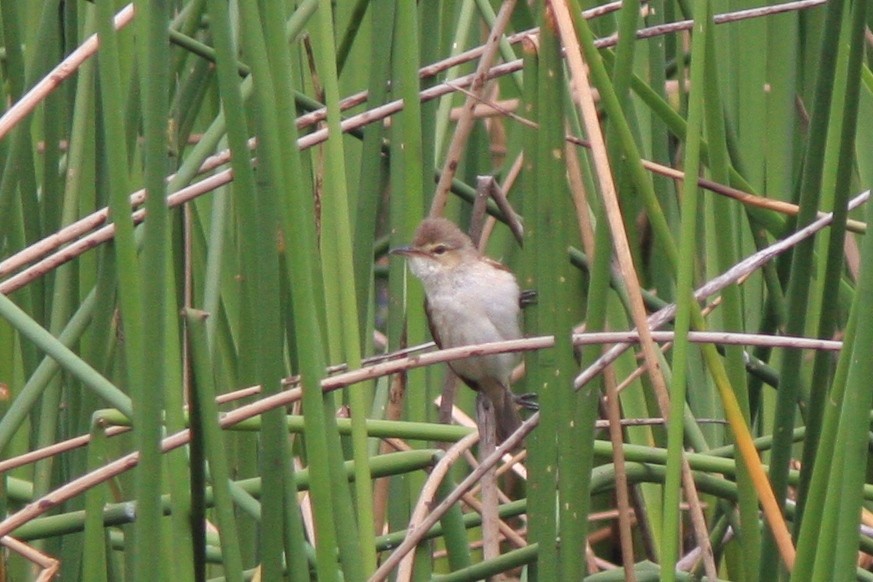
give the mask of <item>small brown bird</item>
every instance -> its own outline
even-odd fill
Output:
[[[522,337],[519,321],[520,309],[520,289],[513,274],[503,265],[481,254],[468,236],[449,220],[442,218],[427,218],[419,225],[411,245],[391,251],[405,257],[413,274],[422,281],[426,296],[425,307],[432,336],[439,348],[451,348],[490,342],[518,339]],[[509,388],[512,371],[521,359],[517,352],[471,357],[450,362],[450,367],[469,387],[489,397],[495,411],[498,442],[502,442],[522,424],[514,397]]]

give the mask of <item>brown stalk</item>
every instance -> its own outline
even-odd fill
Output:
[[[30,113],[65,80],[74,74],[83,63],[96,53],[99,47],[99,42],[97,34],[93,34],[35,85],[20,99],[11,106],[0,118],[0,140],[4,137],[25,117]],[[116,31],[130,23],[134,16],[134,5],[130,3],[123,8],[116,14],[113,24]]]
[[[466,146],[467,140],[475,122],[473,113],[478,100],[470,95],[465,102],[462,114],[458,122],[449,147],[430,210],[430,216],[440,216],[445,205],[452,182],[455,176],[457,168]],[[470,87],[471,92],[478,97],[484,92],[489,72],[499,49],[499,44],[509,20],[515,5],[515,0],[504,0],[490,32]]]
[[[662,415],[668,419],[670,406],[667,385],[660,367],[657,347],[651,336],[639,281],[622,218],[622,214],[603,135],[588,78],[587,68],[567,4],[562,0],[553,0],[550,5],[554,12],[556,28],[565,50],[565,56],[571,76],[575,104],[580,109],[586,132],[591,142],[594,164],[608,223],[612,236],[614,250],[622,277],[625,281],[631,309],[631,315],[640,334],[640,345],[647,369]],[[681,471],[686,496],[692,507],[691,515],[698,544],[703,548],[707,574],[712,580],[718,576],[694,481],[687,460],[683,459]],[[634,579],[633,554],[623,557],[626,577]],[[629,507],[619,508],[627,512]]]
[[[479,432],[474,432],[451,446],[442,458],[432,469],[422,489],[415,507],[411,515],[407,531],[412,532],[419,528],[421,523],[428,512],[437,494],[437,489],[453,465],[461,456],[464,452],[476,444],[479,440]],[[400,564],[397,580],[408,580],[412,572],[414,553],[410,553],[407,558]]]
[[[39,551],[35,548],[10,536],[3,536],[0,540],[0,544],[31,562],[34,566],[41,569],[35,579],[38,582],[47,582],[56,578],[60,568],[60,561]]]
[[[618,509],[619,541],[626,580],[635,580],[635,570],[632,525],[632,515],[633,509],[630,502],[630,492],[627,475],[623,445],[624,441],[624,435],[621,423],[621,410],[614,367],[610,366],[604,370],[603,381],[606,388],[606,409],[609,422],[609,436],[613,446],[613,464],[615,468],[615,490]]]
[[[451,493],[422,519],[415,531],[410,532],[393,553],[388,557],[371,577],[371,581],[385,580],[406,554],[416,547],[426,533],[445,513],[450,508],[462,498],[464,494],[476,485],[483,475],[499,462],[503,456],[518,446],[526,435],[538,424],[539,413],[535,413],[532,417],[523,423],[516,432],[509,437],[489,456],[454,488]]]
[[[104,208],[21,251],[0,263],[0,278],[96,228],[106,223],[108,211]],[[114,230],[103,230],[110,227],[106,227],[82,239],[74,246],[59,252],[57,257],[46,261],[13,283],[8,280],[3,283],[0,292],[9,293],[91,248],[109,240],[114,236]],[[754,204],[789,214],[796,214],[796,207],[732,189],[701,179],[700,186],[716,192],[731,196],[747,204]],[[716,22],[727,22],[817,6],[825,0],[806,0],[763,8],[716,16]],[[348,132],[385,118],[403,109],[402,101],[397,100],[346,119],[341,124],[343,131]],[[475,73],[431,88],[420,93],[422,101],[432,100],[471,84],[475,77]],[[328,130],[324,127],[298,139],[298,146],[303,150],[327,140]],[[488,72],[488,79],[494,78],[521,70],[521,59],[493,67]],[[204,161],[199,171],[207,172],[229,162],[229,151],[222,151]],[[321,109],[299,117],[297,121],[298,127],[303,128],[316,124],[324,119],[325,110]],[[680,180],[684,175],[680,171],[643,160],[646,168]],[[343,100],[340,108],[345,109],[367,101],[367,93],[359,93]],[[0,120],[0,125],[17,123],[21,118],[15,115],[21,111],[15,105]],[[213,188],[227,183],[233,178],[228,169],[214,176]],[[34,99],[33,108],[51,91],[34,94],[38,86],[21,100]],[[658,34],[689,28],[689,23],[676,23],[669,28],[658,27]],[[69,76],[83,61],[68,60],[64,66],[65,75]],[[428,77],[444,69],[434,65],[432,69],[428,67],[421,69],[421,77]],[[144,199],[143,191],[138,191],[131,196],[131,203],[138,206]],[[529,31],[511,36],[510,40],[514,42],[537,31]],[[467,61],[482,53],[481,47],[468,52]],[[852,230],[863,232],[864,224],[850,221]],[[655,35],[648,28],[637,33],[641,38]],[[598,41],[598,46],[610,46],[612,41],[605,39]],[[446,68],[462,62],[441,61],[438,65],[446,64]],[[586,144],[577,138],[569,137],[574,143]],[[172,195],[167,203],[174,207]],[[197,195],[204,194],[210,190],[201,190]],[[90,39],[80,47],[84,50]],[[250,140],[250,147],[254,147],[254,140]]]
[[[524,349],[540,349],[553,345],[553,338],[549,336],[451,349],[402,358],[394,361],[375,364],[364,369],[352,371],[323,380],[322,386],[327,392],[368,379],[397,372],[411,368],[467,357],[472,354],[496,353]],[[139,453],[131,453],[62,486],[0,522],[0,537],[7,535],[21,525],[94,486],[120,474],[137,465]],[[419,525],[421,535],[434,524],[451,505],[459,500],[466,490],[473,487],[490,464],[498,463],[502,456],[512,450],[538,423],[539,417],[537,412],[513,435],[490,456]],[[287,406],[301,398],[301,388],[294,388],[239,408],[222,416],[219,423],[225,429],[274,408]],[[166,452],[187,444],[190,438],[190,431],[186,429],[162,440],[162,450]],[[395,552],[414,547],[419,539],[408,538]],[[250,396],[257,388],[249,387],[239,391],[241,396]],[[796,342],[812,341],[805,338],[793,338]],[[827,344],[829,349],[834,349],[837,342],[830,342],[834,345]],[[615,338],[620,342],[627,338]],[[739,336],[744,334],[728,334],[732,336]]]
[[[833,215],[829,213],[789,236],[751,255],[717,277],[708,282],[695,291],[695,299],[701,301],[721,291],[726,287],[735,283],[761,267],[777,256],[788,250],[832,223]],[[588,368],[578,375],[575,381],[575,386],[578,390],[627,350],[632,344],[621,344],[614,346]],[[676,309],[675,304],[671,304],[648,317],[647,325],[652,331],[672,320]],[[853,198],[849,205],[849,209],[854,209],[869,198],[870,190]]]

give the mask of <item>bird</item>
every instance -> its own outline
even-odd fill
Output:
[[[521,338],[520,313],[522,294],[514,274],[504,265],[480,253],[469,236],[450,220],[439,217],[428,217],[419,224],[410,245],[393,249],[392,254],[404,256],[410,270],[423,284],[425,295],[425,309],[431,334],[437,346],[442,349]],[[521,358],[516,352],[473,356],[449,362],[449,366],[465,384],[489,400],[495,413],[497,442],[501,443],[519,427],[522,421],[516,406],[516,398],[510,388],[511,374]]]

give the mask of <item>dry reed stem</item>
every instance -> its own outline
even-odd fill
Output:
[[[0,263],[0,278],[10,273],[96,228],[105,224],[109,212],[104,208],[31,245]],[[81,240],[75,245],[61,251],[58,257],[40,263],[14,281],[8,280],[0,284],[0,292],[8,294],[95,246],[111,239],[115,231],[108,226]],[[746,204],[756,205],[787,214],[796,214],[796,206],[771,200],[702,179],[698,182],[702,187],[733,197]],[[728,22],[814,7],[825,0],[805,0],[763,8],[718,15],[715,22]],[[341,124],[343,131],[353,131],[402,110],[402,101],[397,100],[346,119]],[[475,77],[475,73],[431,88],[421,93],[422,101],[432,100],[471,84]],[[429,77],[443,70],[482,55],[482,47],[461,54],[462,60],[447,60],[420,70],[421,77]],[[690,28],[690,21],[638,31],[638,37],[643,38]],[[321,129],[299,138],[298,147],[305,149],[323,142],[328,138],[328,129]],[[230,152],[226,150],[206,159],[200,169],[201,173],[213,170],[229,162]],[[325,110],[321,109],[298,117],[298,128],[310,127],[324,120]],[[521,67],[521,60],[492,67],[488,73],[489,79],[518,71]],[[680,171],[644,160],[644,167],[675,179],[684,179],[684,174]],[[346,109],[367,101],[367,93],[359,93],[343,100],[341,108]],[[210,178],[214,189],[229,182],[233,179],[230,171],[226,170]],[[19,122],[14,105],[0,120],[0,126]],[[176,193],[195,192],[200,195],[210,191],[203,188],[207,183],[201,182]],[[144,191],[140,190],[131,195],[131,202],[135,207],[144,201]],[[538,33],[534,30],[516,34],[509,38],[511,42],[518,42],[528,35]],[[34,108],[49,93],[40,93],[32,96]],[[167,202],[172,208],[186,200],[172,197]],[[853,230],[863,231],[864,225],[855,221],[849,221]],[[610,46],[615,43],[609,39],[600,39],[597,46]],[[572,142],[587,145],[584,141],[574,137],[568,137]],[[81,65],[82,61],[67,62],[68,67]],[[586,17],[601,15],[599,10],[589,14],[586,10]],[[254,148],[254,140],[250,140],[249,146]],[[621,3],[612,3],[614,9]],[[88,40],[79,49],[87,46]]]
[[[473,113],[479,97],[485,90],[489,72],[498,52],[500,43],[516,2],[515,0],[504,0],[498,13],[492,29],[489,34],[470,86],[472,96],[468,96],[464,105],[462,114],[456,125],[432,202],[429,216],[440,216],[446,203],[451,185],[456,173],[462,155],[465,150],[467,141],[476,119]]]
[[[448,448],[445,454],[432,469],[422,489],[413,511],[407,528],[407,532],[414,532],[427,514],[436,497],[439,486],[455,462],[461,457],[464,452],[476,444],[479,440],[479,432],[473,432]],[[398,573],[398,580],[406,580],[411,576],[414,557],[414,553],[410,553],[407,559],[401,563]]]
[[[467,357],[517,351],[530,351],[551,347],[555,341],[552,335],[461,347],[390,359],[397,354],[389,354],[381,358],[373,358],[378,362],[358,369],[324,379],[321,386],[327,391],[337,390],[361,381],[398,373],[417,367],[433,365]],[[709,331],[711,332],[689,332],[689,341],[696,343],[711,343],[721,345],[741,345],[780,348],[839,351],[843,345],[841,341],[799,337]],[[53,445],[0,461],[0,473],[61,453],[86,445],[90,440],[90,435],[81,435]],[[634,331],[574,334],[573,344],[578,346],[616,344],[621,347],[639,342],[639,335]],[[285,391],[258,409],[248,409],[242,417],[232,416],[225,426],[230,426],[276,407],[289,405],[299,399],[299,392]],[[220,404],[260,394],[261,386],[251,386],[217,396],[215,401]],[[459,409],[454,408],[453,419],[462,426],[475,427],[475,423]],[[661,424],[664,419],[622,419],[622,425]],[[674,333],[667,331],[652,331],[651,336],[658,342],[673,342]],[[123,425],[107,429],[107,436],[114,436],[129,429]],[[397,352],[401,354],[414,350],[432,347],[433,342]],[[284,381],[285,386],[295,386],[298,381],[295,376]],[[599,421],[598,428],[608,428],[608,423]],[[521,477],[527,478],[520,466],[517,471]],[[261,400],[249,406],[254,406],[265,401]]]
[[[612,177],[612,170],[589,81],[587,68],[568,7],[563,0],[553,0],[550,4],[553,11],[556,29],[565,50],[565,56],[572,81],[571,92],[580,111],[586,132],[589,137],[597,179],[613,243],[614,251],[622,277],[625,282],[631,309],[631,316],[640,333],[640,345],[650,379],[663,417],[668,418],[670,406],[667,384],[660,366],[657,347],[646,324],[647,317],[638,276],[633,261],[616,189]],[[703,549],[707,576],[714,580],[717,576],[713,554],[695,485],[687,460],[683,456],[681,465],[682,479],[686,497],[691,505],[692,524],[698,545]],[[626,579],[635,580],[633,551],[622,551]],[[622,546],[629,550],[631,542],[629,521],[623,517],[620,529],[623,539]],[[623,514],[628,514],[627,495],[620,495],[617,500],[625,505],[619,507]],[[627,477],[616,475],[619,482]]]
[[[382,564],[371,577],[371,581],[385,580],[408,552],[415,548],[429,529],[456,503],[462,498],[464,494],[476,485],[483,475],[499,462],[503,456],[518,446],[526,435],[539,423],[539,413],[535,413],[532,417],[527,420],[490,455],[482,461],[480,465],[461,481],[444,500],[431,510],[419,524],[418,528],[407,536],[395,550]]]
[[[696,290],[694,296],[696,300],[702,301],[752,273],[774,258],[790,249],[830,224],[833,218],[833,213],[829,213],[789,236],[751,255],[723,273],[709,281]],[[633,344],[618,344],[609,350],[588,368],[578,375],[575,381],[576,389],[579,389],[627,350]],[[655,330],[670,321],[675,316],[676,304],[672,304],[649,316],[646,327]],[[852,199],[849,205],[850,211],[868,200],[871,191],[867,191]]]
[[[18,554],[30,562],[36,567],[41,569],[36,578],[36,582],[47,582],[56,578],[60,568],[60,561],[52,557],[41,552],[35,548],[10,536],[3,536],[0,540],[0,545],[7,547],[9,550]]]
[[[23,96],[10,107],[0,118],[0,140],[4,137],[64,81],[75,73],[79,67],[96,53],[99,47],[98,34],[94,34],[89,37],[76,49],[37,83]],[[116,15],[113,22],[114,27],[117,31],[130,23],[134,16],[134,5],[131,3],[122,8]]]
[[[812,1],[796,3],[792,3],[797,5],[804,4],[807,6],[817,5],[821,3],[821,0],[815,0],[817,1]],[[830,347],[819,347],[815,349],[834,349],[836,348]],[[1,122],[7,119],[5,115],[0,121]],[[803,340],[806,338],[794,338],[799,340]],[[834,344],[838,344],[840,342],[831,342]]]

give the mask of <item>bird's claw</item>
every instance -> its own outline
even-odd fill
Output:
[[[519,304],[520,308],[525,308],[525,307],[537,304],[538,300],[538,295],[536,289],[527,289],[521,291],[519,298]]]
[[[535,393],[524,393],[526,394],[515,395],[514,400],[516,404],[525,409],[533,411],[539,411],[539,406],[537,402],[538,395]]]

